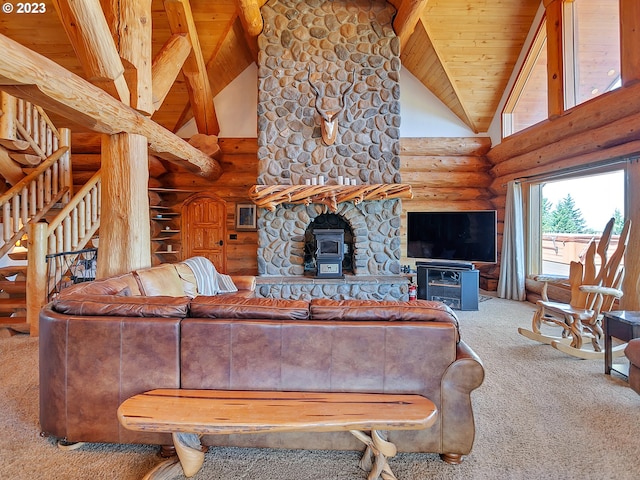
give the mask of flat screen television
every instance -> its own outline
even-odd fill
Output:
[[[429,260],[441,260],[494,263],[497,261],[497,217],[495,209],[482,211],[411,212],[407,212],[407,256],[411,258],[417,258]]]

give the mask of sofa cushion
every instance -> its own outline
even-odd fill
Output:
[[[174,265],[170,264],[164,264],[141,270],[137,270],[133,272],[136,279],[142,295],[149,296],[164,296],[181,297],[185,295],[183,282],[178,274]]]
[[[190,308],[190,317],[205,318],[248,319],[287,320],[303,320],[309,318],[309,303],[301,300],[293,300],[247,297],[240,296],[232,295],[200,296],[192,300]]]
[[[395,321],[440,321],[451,322],[457,325],[458,321],[454,312],[445,303],[423,300],[417,300],[408,302],[396,301],[361,300],[347,300],[313,299],[310,306],[311,318],[317,320],[374,321],[378,320]]]
[[[74,315],[98,316],[147,317],[182,318],[187,316],[190,299],[188,297],[160,296],[151,297],[135,296],[91,295],[85,295],[81,297],[71,298],[67,296],[57,297],[53,302],[52,309],[60,313]]]
[[[88,282],[84,282],[69,286],[61,291],[61,296],[96,295],[124,295],[129,296],[134,295],[140,295],[140,290],[137,281],[131,273],[121,275],[92,281]]]
[[[183,263],[179,262],[174,264],[175,269],[183,283],[184,294],[192,298],[196,297],[198,295],[197,286],[197,281],[195,275],[192,270],[189,266]]]

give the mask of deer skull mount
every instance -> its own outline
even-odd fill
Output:
[[[333,145],[336,139],[338,130],[338,116],[344,110],[346,97],[353,89],[355,82],[355,72],[354,70],[351,84],[346,88],[339,98],[334,98],[326,97],[325,92],[325,85],[322,84],[314,85],[311,80],[311,70],[309,67],[309,73],[308,80],[310,85],[316,96],[315,103],[315,109],[322,118],[321,127],[322,138],[326,145]]]

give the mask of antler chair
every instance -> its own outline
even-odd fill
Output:
[[[542,291],[542,300],[537,301],[537,308],[532,320],[532,330],[518,328],[519,333],[527,338],[547,344],[570,355],[584,359],[601,358],[605,356],[599,341],[603,337],[602,318],[604,313],[611,310],[615,302],[623,293],[620,289],[623,276],[623,269],[621,263],[627,244],[631,222],[627,220],[619,237],[617,248],[609,259],[607,254],[614,222],[612,217],[604,230],[599,242],[591,241],[585,255],[583,263],[571,261],[569,278],[542,276],[538,278],[545,281]],[[552,302],[547,297],[548,284],[568,280],[571,287],[571,296],[570,303]],[[561,336],[551,336],[541,333],[542,323],[549,325],[562,327]],[[625,345],[614,347],[614,356],[622,356]],[[592,349],[583,348],[584,337],[591,339]],[[600,258],[600,264],[596,265],[596,253]]]

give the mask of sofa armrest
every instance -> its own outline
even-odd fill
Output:
[[[255,291],[256,283],[256,277],[252,275],[231,275],[232,280],[238,289],[238,290],[242,290]]]
[[[457,346],[456,360],[448,367],[442,379],[442,401],[440,409],[441,423],[446,426],[442,431],[443,452],[450,452],[467,454],[472,450],[475,434],[475,426],[470,393],[481,385],[484,379],[484,367],[479,357],[464,341],[460,341]]]

